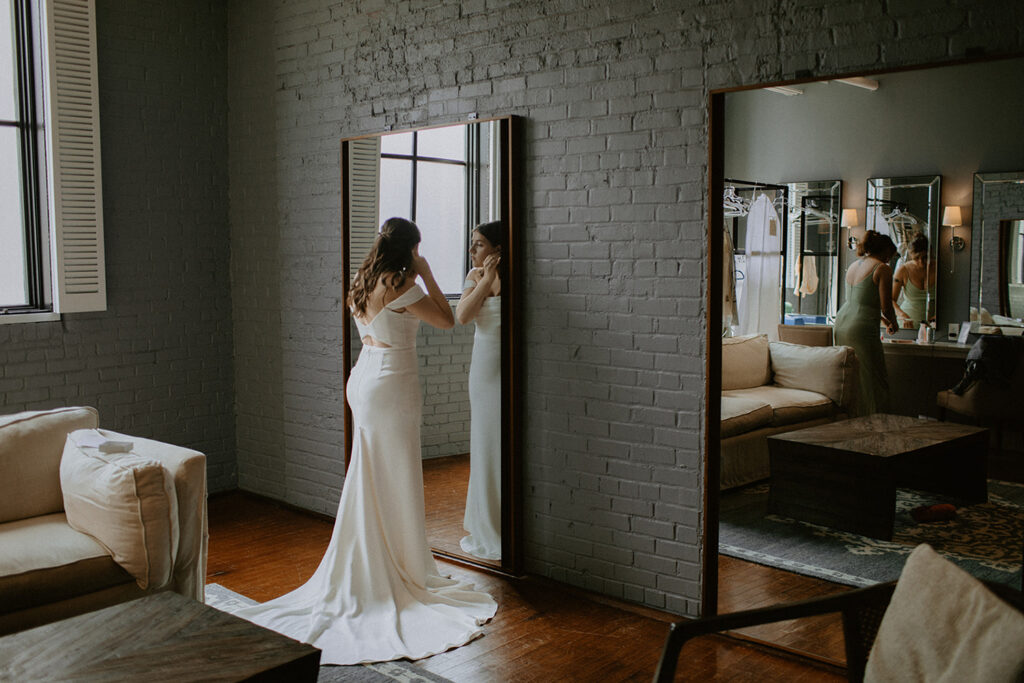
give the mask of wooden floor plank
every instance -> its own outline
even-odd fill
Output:
[[[496,617],[484,627],[485,635],[462,647],[416,662],[419,667],[460,683],[554,681],[646,681],[652,677],[667,630],[667,617],[600,597],[588,599],[583,592],[538,579],[508,579],[439,560],[441,570],[491,593],[500,605]],[[300,586],[314,571],[328,543],[334,523],[328,518],[299,511],[256,497],[238,492],[211,497],[209,504],[210,543],[207,580],[262,602]],[[688,681],[844,681],[838,670],[722,637],[704,637],[689,643],[682,653],[680,670]],[[726,561],[722,580],[732,586],[729,576],[737,567]],[[770,588],[762,598],[770,601]]]

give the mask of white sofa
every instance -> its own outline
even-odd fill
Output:
[[[151,592],[171,590],[202,601],[205,579],[207,543],[206,493],[206,457],[200,452],[98,429],[98,412],[92,407],[70,407],[0,416],[0,636],[140,597]],[[67,437],[72,431],[105,440],[104,448],[80,448]],[[121,453],[102,453],[108,442],[125,442]]]
[[[721,448],[720,488],[728,489],[770,477],[769,458],[766,438],[773,434],[791,431],[848,417],[855,403],[858,364],[853,348],[843,346],[806,346],[781,342],[770,342],[766,334],[722,339]]]

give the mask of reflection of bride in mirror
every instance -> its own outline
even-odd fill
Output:
[[[498,270],[504,229],[501,222],[490,222],[478,226],[472,233],[469,253],[473,267],[467,276],[456,312],[459,322],[465,324],[475,320],[476,325],[469,375],[469,391],[471,414],[470,453],[470,478],[463,524],[468,535],[461,539],[460,546],[466,552],[481,559],[498,560],[501,556],[500,524],[501,520],[501,397],[500,344],[501,286]]]
[[[919,231],[910,240],[907,259],[895,270],[893,282],[892,300],[902,328],[915,328],[923,322],[928,323],[935,318],[935,288],[937,273],[929,258],[929,245],[927,237]]]
[[[274,600],[234,611],[239,616],[322,649],[321,664],[353,664],[406,658],[419,659],[464,644],[482,633],[479,625],[494,615],[497,606],[489,595],[440,575],[426,540],[420,432],[422,397],[419,387],[416,336],[420,321],[445,329],[454,326],[450,305],[436,283],[426,260],[417,253],[421,235],[416,225],[406,219],[388,218],[353,281],[348,302],[364,345],[348,382],[346,395],[353,414],[353,447],[330,544],[314,575],[303,586]],[[415,283],[418,276],[428,292]]]

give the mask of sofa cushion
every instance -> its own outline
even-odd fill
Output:
[[[73,528],[91,536],[110,552],[116,562],[131,574],[142,589],[164,586],[171,579],[178,542],[177,506],[173,480],[158,461],[128,452],[105,453],[96,447],[79,445],[78,440],[86,444],[89,436],[104,438],[95,430],[84,430],[68,435],[60,470],[60,475],[68,524]]]
[[[771,381],[769,354],[769,341],[766,334],[726,338],[722,339],[722,390],[744,389],[767,384]]]
[[[97,427],[99,415],[95,409],[86,407],[69,407],[43,411],[32,411],[0,416],[0,489],[0,523],[63,511],[59,474],[60,462],[67,434],[77,429]]]
[[[770,405],[757,399],[722,395],[721,400],[721,431],[720,438],[725,438],[749,432],[772,423],[773,411]]]
[[[813,392],[770,385],[759,387],[723,392],[723,396],[745,399],[767,404],[773,409],[772,425],[777,426],[788,425],[815,419],[829,417],[835,414],[835,406],[827,396]]]
[[[838,405],[845,406],[852,405],[856,382],[857,367],[855,353],[850,346],[807,346],[782,342],[770,342],[770,360],[774,383],[783,387],[806,390],[825,395]]]
[[[919,545],[910,555],[902,571],[889,605],[884,614],[867,662],[864,681],[931,681],[952,683],[956,681],[1022,681],[1024,675],[1024,616],[989,591],[982,583],[939,555],[929,545]]]
[[[118,565],[109,554],[94,538],[70,528],[63,512],[46,515],[0,524],[0,611],[7,613],[53,603],[133,581],[131,575]]]

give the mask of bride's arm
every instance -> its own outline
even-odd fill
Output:
[[[497,266],[501,258],[496,254],[491,254],[485,260],[484,265],[474,287],[464,290],[456,309],[457,318],[461,324],[465,324],[475,319],[479,312],[482,305],[492,290],[494,281],[497,276]],[[469,279],[476,279],[471,276],[481,271],[472,271]]]
[[[435,327],[442,329],[451,329],[454,325],[454,317],[448,301],[434,279],[430,267],[425,258],[419,256],[418,249],[414,252],[413,263],[413,271],[422,279],[427,291],[427,296],[410,305],[405,309],[421,320]]]

